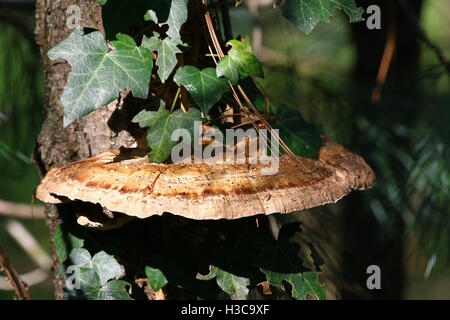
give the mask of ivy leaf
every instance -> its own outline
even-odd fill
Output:
[[[319,22],[328,23],[335,7],[345,10],[345,11],[350,18],[350,22],[355,22],[362,21],[362,14],[364,10],[361,8],[356,7],[354,0],[285,0],[280,7],[283,16],[302,30],[305,34],[309,34]]]
[[[326,289],[324,285],[319,284],[318,279],[319,272],[308,271],[301,273],[295,273],[289,274],[274,272],[265,269],[261,269],[266,276],[268,283],[275,286],[279,286],[284,289],[283,279],[288,282],[292,285],[292,297],[299,300],[303,300],[309,298],[316,298],[320,300],[324,300],[325,298]]]
[[[146,48],[142,46],[137,47],[135,40],[130,36],[126,34],[120,34],[120,33],[116,35],[116,39],[110,42],[114,45],[115,49],[121,50],[126,49],[124,50],[129,50],[132,54],[140,57],[151,64],[150,66],[153,67],[153,57],[150,51]]]
[[[169,27],[167,34],[171,39],[177,42],[181,43],[180,32],[179,34],[182,24],[187,21],[188,11],[187,4],[187,0],[153,0],[152,4],[147,8],[149,8],[143,18],[147,21],[153,21],[160,26],[167,24]]]
[[[125,288],[129,284],[122,280],[114,280],[110,281],[103,285],[102,285],[98,274],[92,269],[82,268],[80,274],[80,289],[83,296],[89,300],[131,300]]]
[[[87,249],[81,248],[74,248],[70,253],[69,258],[72,265],[77,266],[81,268],[92,268],[91,256]]]
[[[161,106],[158,111],[148,111],[144,110],[137,114],[132,120],[134,122],[138,122],[141,127],[149,127],[147,137],[147,143],[151,150],[149,157],[150,162],[160,162],[166,160],[169,156],[173,147],[179,142],[176,141],[172,141],[171,136],[174,130],[181,128],[188,130],[192,138],[194,135],[194,121],[201,121],[201,115],[199,111],[191,107],[188,112],[184,113],[181,109],[175,110],[174,112],[170,113]]]
[[[142,46],[149,49],[151,51],[157,51],[158,55],[156,62],[159,68],[157,73],[163,84],[167,78],[168,78],[177,64],[176,54],[182,52],[178,47],[179,43],[169,38],[165,38],[164,40],[158,39],[154,32],[153,37],[148,38],[144,35],[142,42]]]
[[[243,40],[245,41],[232,40],[227,43],[233,46],[232,47],[228,54],[219,61],[216,71],[218,77],[223,76],[235,84],[239,81],[239,73],[245,76],[251,75],[263,78],[264,76],[262,66],[258,59],[253,55],[249,39]]]
[[[325,288],[317,283],[317,272],[311,272],[305,265],[305,256],[301,256],[302,246],[296,237],[300,230],[300,223],[295,222],[284,224],[281,228],[277,239],[275,243],[271,241],[266,243],[263,239],[259,240],[259,255],[252,261],[252,265],[256,266],[265,274],[267,283],[284,288],[283,280],[290,282],[292,286],[292,296],[297,299],[304,299],[308,291],[311,295],[315,295],[320,298],[325,298]],[[310,274],[314,274],[314,278]]]
[[[124,275],[121,267],[119,263],[115,259],[112,255],[110,255],[103,251],[99,251],[101,252],[96,253],[92,259],[92,264],[99,277],[101,285],[105,285],[107,281],[116,277],[121,277]]]
[[[205,117],[213,105],[220,100],[223,94],[230,89],[226,80],[222,78],[218,78],[216,75],[216,70],[213,68],[206,68],[202,70],[192,66],[185,66],[178,69],[174,77],[174,81],[182,84],[191,95],[202,111]]]
[[[211,265],[209,274],[205,276],[197,275],[197,279],[202,280],[209,280],[215,277],[218,286],[225,292],[229,295],[231,299],[235,300],[240,299],[246,299],[249,291],[248,286],[250,283],[250,278],[240,277],[233,274],[225,271],[215,266]]]
[[[129,87],[135,97],[146,98],[149,91],[150,78],[153,61],[151,53],[147,48],[121,49],[108,52],[108,47],[106,41],[101,32],[84,29],[75,29],[70,35],[47,53],[48,57],[53,60],[59,58],[65,59],[72,66],[72,71],[69,75],[68,81],[60,98],[64,109],[64,119],[63,123],[65,127],[75,120],[109,103],[115,99],[120,91]]]
[[[63,263],[67,258],[72,249],[77,248],[81,248],[84,244],[84,240],[75,236],[70,233],[64,234],[59,224],[56,229],[53,237],[54,239],[55,249],[60,263]]]
[[[280,131],[280,136],[294,154],[310,158],[318,158],[318,152],[323,143],[319,133],[317,131],[314,126],[306,122],[298,110],[282,105],[281,107],[277,107],[275,113],[277,120],[273,125],[274,128],[278,128]]]
[[[116,49],[125,49],[134,50],[138,47],[136,47],[136,43],[132,37],[126,34],[120,34],[120,33],[115,36],[117,40],[110,41],[112,42],[111,43],[114,47]]]
[[[161,270],[147,266],[145,268],[145,273],[150,284],[152,288],[155,292],[158,291],[168,282],[165,276]]]
[[[227,55],[222,58],[217,65],[216,69],[216,73],[217,77],[221,77],[222,76],[229,80],[230,80],[233,85],[236,85],[239,79],[239,74],[237,69],[231,58]]]
[[[82,298],[83,296],[87,299],[92,300],[97,300],[99,291],[101,287],[99,275],[93,269],[89,268],[80,268],[79,281],[80,286],[79,291],[82,291],[77,294],[71,294],[75,298]]]
[[[131,300],[130,296],[129,295],[126,290],[126,286],[129,286],[129,283],[125,281],[121,280],[111,280],[113,281],[108,281],[105,285],[100,288],[98,295],[98,300]]]
[[[96,253],[92,259],[89,251],[83,248],[76,248],[71,251],[69,256],[70,260],[65,263],[65,267],[73,266],[78,267],[79,272],[74,274],[79,278],[75,279],[79,286],[74,288],[64,287],[64,295],[66,299],[79,299],[102,300],[129,300],[130,298],[125,288],[128,283],[121,280],[109,280],[116,277],[120,277],[124,275],[120,264],[110,255],[103,251]],[[62,273],[66,276],[65,272]]]

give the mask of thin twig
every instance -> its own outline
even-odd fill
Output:
[[[382,58],[377,75],[376,84],[372,92],[371,101],[375,102],[380,100],[382,88],[386,80],[389,69],[396,46],[396,29],[397,31],[396,22],[397,17],[396,13],[395,6],[392,6],[391,22],[389,26],[388,33]]]
[[[6,274],[17,295],[18,299],[23,300],[31,300],[31,296],[30,296],[27,284],[25,283],[17,273],[11,264],[3,249],[0,244],[0,266]]]
[[[180,93],[181,87],[178,87],[177,91],[174,98],[171,108],[169,112],[170,113],[172,113],[176,104],[176,103],[178,99],[178,97]]]

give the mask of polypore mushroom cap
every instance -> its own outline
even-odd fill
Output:
[[[149,163],[147,157],[120,153],[119,151],[105,152],[95,157],[71,163],[63,167],[50,170],[41,182],[36,191],[37,198],[48,203],[60,203],[62,199],[79,200],[99,204],[111,211],[121,212],[127,215],[143,218],[168,212],[193,219],[233,219],[260,214],[285,213],[302,210],[338,201],[353,189],[361,190],[372,187],[376,179],[374,173],[361,157],[350,152],[340,145],[328,139],[324,139],[325,145],[319,150],[319,159],[312,159],[282,155],[279,159],[279,171],[272,175],[261,175],[261,168],[270,166],[270,164],[228,164],[212,163],[190,164],[163,164]]]

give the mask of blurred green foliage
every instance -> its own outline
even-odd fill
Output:
[[[0,111],[2,116],[0,120],[0,176],[9,182],[0,184],[0,195],[5,199],[16,201],[29,201],[34,187],[30,182],[38,183],[38,179],[36,171],[29,161],[43,117],[42,112],[42,105],[44,90],[42,73],[39,52],[34,43],[30,43],[16,27],[7,23],[0,21],[0,40],[7,49],[0,51]],[[32,21],[32,16],[23,18]],[[15,190],[21,191],[16,193],[10,193]]]
[[[0,53],[0,199],[16,202],[31,203],[33,192],[39,181],[37,172],[30,160],[35,144],[36,138],[43,120],[42,103],[44,94],[43,77],[39,52],[34,40],[33,34],[34,24],[33,12],[16,12],[10,16],[13,21],[20,21],[20,27],[0,18],[0,38],[3,48]],[[0,242],[19,273],[30,272],[37,267],[19,245],[6,233],[5,224],[9,219],[0,216]],[[20,219],[22,223],[36,238],[42,247],[49,250],[48,234],[43,220]],[[30,288],[31,297],[46,299],[53,299],[53,286],[50,278],[48,280]],[[14,295],[13,291],[0,291],[0,299],[12,299]]]

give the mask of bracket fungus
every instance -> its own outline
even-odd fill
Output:
[[[353,189],[362,190],[372,187],[375,181],[375,174],[362,157],[352,153],[337,143],[324,138],[324,146],[320,149],[318,160],[299,157],[295,159],[287,155],[280,156],[278,173],[271,175],[260,175],[261,164],[227,164],[221,163],[181,164],[165,164],[149,163],[146,155],[114,151],[102,153],[95,157],[71,163],[63,167],[50,170],[41,182],[36,191],[37,198],[47,203],[60,203],[67,200],[80,200],[86,202],[97,203],[109,210],[141,218],[162,214],[167,212],[193,219],[233,219],[260,214],[285,213],[302,210],[338,201]]]

